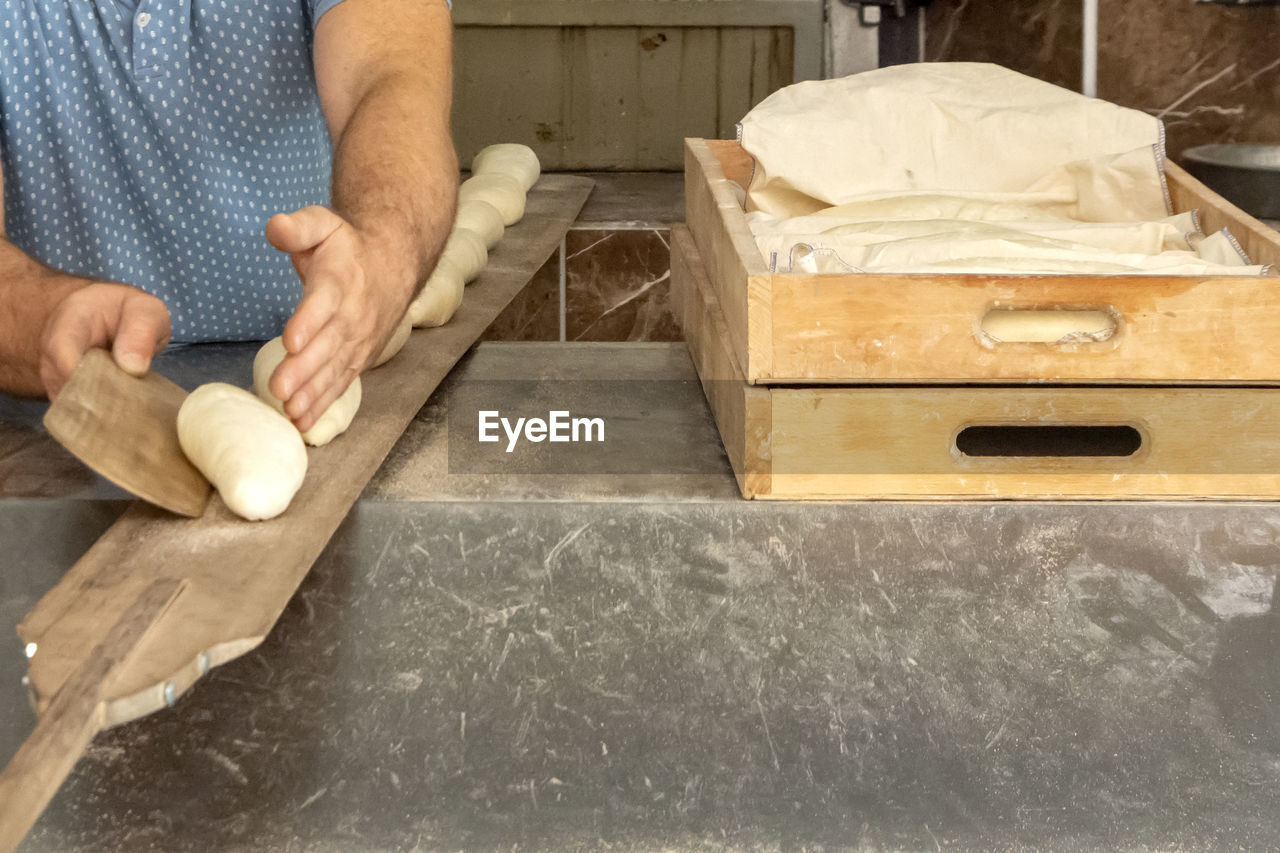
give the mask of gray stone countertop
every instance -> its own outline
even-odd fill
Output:
[[[1273,607],[1279,513],[1273,504],[745,502],[739,498],[682,345],[482,345],[424,408],[321,557],[263,647],[210,673],[172,709],[99,735],[23,846],[24,851],[168,850],[401,851],[449,850],[1212,849],[1280,847],[1280,710],[1280,618]],[[8,401],[0,537],[10,558],[0,578],[0,617],[14,622],[122,509],[121,497],[64,461],[39,478],[36,406]],[[547,457],[548,444],[500,464],[474,441],[476,424],[455,415],[487,399],[533,412],[567,398],[574,409],[616,418],[622,443],[603,456]],[[0,643],[0,752],[6,759],[30,723],[18,684],[22,658],[15,639]],[[179,356],[177,368],[234,378],[250,349],[216,348]]]

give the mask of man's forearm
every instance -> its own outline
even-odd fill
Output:
[[[321,102],[334,142],[332,208],[375,248],[383,277],[382,287],[399,289],[405,304],[436,262],[451,229],[456,201],[458,166],[451,137],[450,114],[452,91],[452,26],[448,8],[442,0],[420,0],[412,5],[393,0],[345,0],[319,21],[315,46],[315,66]]]
[[[303,297],[283,330],[286,352],[269,385],[300,429],[306,430],[357,375],[371,364],[401,322],[413,296],[436,261],[452,227],[457,190],[457,163],[450,136],[451,66],[451,20],[444,0],[345,0],[324,13],[316,28],[313,57],[320,104],[335,146],[330,207],[309,207],[275,216],[266,223],[266,236],[276,248],[289,254],[303,284]]]
[[[0,236],[0,390],[27,396],[43,396],[45,391],[40,374],[40,358],[42,338],[48,319],[57,305],[71,292],[91,284],[92,280],[71,275],[51,268],[37,261]]]
[[[458,166],[449,131],[447,108],[431,103],[433,90],[438,90],[442,81],[426,79],[422,73],[388,73],[370,83],[367,93],[358,101],[335,145],[332,198],[332,208],[378,247],[381,261],[394,282],[404,287],[408,298],[425,278],[438,257],[451,229],[456,201]]]

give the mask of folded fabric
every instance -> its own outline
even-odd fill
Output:
[[[776,221],[755,212],[746,217],[771,270],[803,272],[1019,272],[1188,275],[1262,275],[1268,268],[1251,264],[1238,245],[1226,232],[1207,236],[1200,234],[1190,213],[1155,221],[1106,223],[1063,221],[990,222],[949,219],[862,221],[847,222],[817,215]]]
[[[1168,212],[1160,168],[1165,153],[1162,122],[1142,112],[1096,100],[989,63],[922,63],[894,66],[839,79],[802,82],[777,91],[751,110],[739,124],[739,141],[756,162],[748,193],[748,210],[761,210],[779,219],[804,214],[872,193],[899,195],[917,191],[1000,193],[1051,193],[1090,209],[1103,205],[1133,212],[1130,217],[1107,213],[1102,219],[1158,218]]]
[[[1207,275],[1260,275],[1270,271],[1252,263],[1229,234],[1203,235],[1194,211],[1171,215],[1164,175],[1164,126],[1148,114],[1089,98],[993,65],[970,63],[900,65],[838,80],[806,82],[778,91],[750,112],[740,124],[740,142],[756,163],[745,197],[748,224],[772,270],[805,272],[937,272]]]
[[[784,220],[772,220],[758,213],[747,214],[748,223],[766,256],[800,242],[814,243],[838,242],[841,247],[857,248],[897,240],[945,235],[950,239],[965,240],[1010,234],[1035,234],[1048,238],[1116,252],[1135,252],[1154,254],[1165,251],[1192,251],[1191,235],[1198,233],[1192,216],[1184,215],[1154,221],[1101,223],[1064,220],[1041,222],[1023,220],[993,221],[935,218],[912,220],[847,220],[815,215]]]

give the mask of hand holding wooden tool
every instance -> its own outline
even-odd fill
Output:
[[[202,515],[212,490],[208,481],[188,460],[178,443],[177,412],[188,392],[153,371],[139,378],[120,369],[105,350],[93,349],[86,354],[44,416],[43,423],[54,438],[96,472],[127,491],[179,515],[195,517]]]

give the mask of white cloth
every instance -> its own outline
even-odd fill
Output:
[[[803,82],[779,91],[752,110],[740,123],[740,142],[756,161],[746,198],[747,220],[770,267],[779,271],[1116,273],[1121,274],[1261,274],[1229,236],[1204,237],[1192,212],[1170,217],[1165,182],[1163,125],[1147,114],[1086,97],[994,65],[973,63],[932,63],[890,67],[837,80]]]

